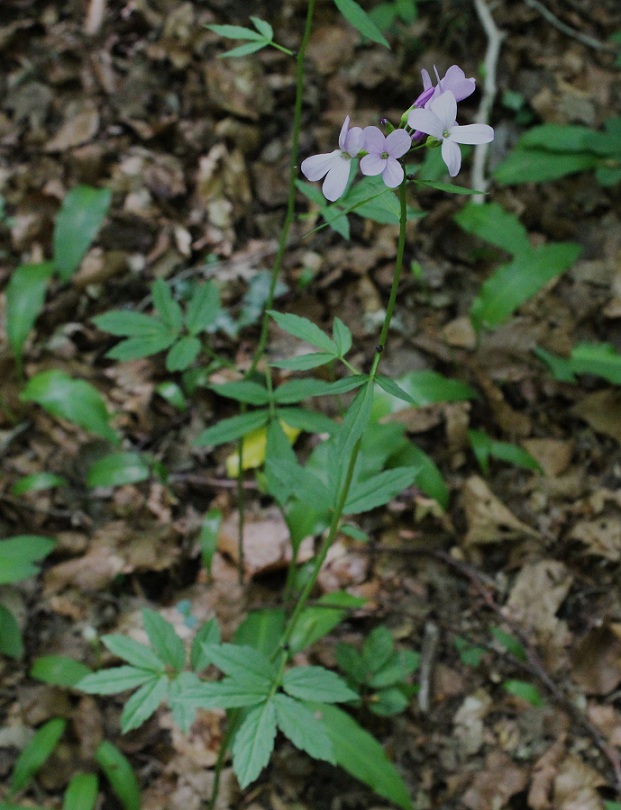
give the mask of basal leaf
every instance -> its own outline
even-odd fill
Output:
[[[24,476],[18,479],[11,487],[10,491],[12,495],[19,496],[31,492],[41,491],[58,487],[68,487],[68,480],[62,476],[53,473],[45,472],[41,472]]]
[[[63,798],[63,806],[62,810],[93,810],[97,801],[98,787],[98,780],[96,774],[86,773],[78,773],[73,776],[69,782]]]
[[[74,379],[64,372],[56,369],[52,369],[38,373],[30,379],[19,397],[23,401],[32,401],[37,403],[53,416],[65,419],[94,434],[106,439],[114,444],[118,444],[119,438],[115,431],[108,424],[110,418],[103,398],[96,388],[85,380]]]
[[[152,290],[153,303],[158,315],[167,328],[173,333],[178,335],[182,328],[183,324],[183,316],[181,308],[178,302],[174,299],[169,285],[163,279],[159,278],[153,283]]]
[[[530,252],[531,248],[527,231],[516,216],[508,212],[497,203],[488,203],[483,205],[469,204],[465,206],[456,214],[454,218],[461,228],[474,235],[501,248],[512,255]]]
[[[502,185],[514,185],[529,182],[544,183],[579,172],[595,168],[600,160],[596,155],[583,153],[557,153],[541,149],[515,148],[509,155],[493,172],[494,179]]]
[[[272,367],[298,371],[308,370],[322,366],[334,361],[335,357],[332,353],[319,352],[301,355],[287,359],[271,361],[270,364]]]
[[[257,30],[266,40],[272,40],[274,34],[272,26],[268,22],[257,17],[251,15],[250,19]]]
[[[187,307],[185,317],[185,325],[191,335],[195,336],[205,331],[214,324],[220,309],[220,297],[218,288],[211,280],[202,284],[197,285],[193,292]]]
[[[56,747],[65,729],[67,720],[59,718],[53,718],[40,727],[21,752],[15,764],[10,782],[10,796],[23,789],[50,756]]]
[[[36,658],[30,670],[30,677],[52,685],[72,688],[81,680],[93,671],[87,665],[68,656],[62,655],[48,655]]]
[[[610,343],[579,343],[572,350],[570,361],[570,366],[573,373],[578,374],[589,374],[601,377],[612,383],[617,385],[621,384],[621,355]]]
[[[265,41],[265,36],[261,33],[250,28],[234,25],[225,25],[211,24],[204,27],[226,38],[246,40],[250,40]]]
[[[212,663],[210,658],[206,653],[204,648],[208,645],[218,645],[221,641],[221,632],[215,616],[201,625],[193,640],[190,659],[192,669],[196,672],[200,672],[205,669]]]
[[[140,791],[136,777],[128,760],[117,747],[108,741],[104,741],[98,746],[94,757],[110,783],[111,787],[123,806],[124,810],[141,810],[141,800]]]
[[[82,185],[74,188],[66,195],[56,219],[53,238],[54,266],[61,280],[65,282],[69,280],[79,265],[98,232],[107,214],[112,196],[110,189],[98,189],[88,186]]]
[[[168,330],[160,319],[142,313],[128,310],[113,310],[91,318],[99,330],[121,337],[139,337],[150,338],[164,334],[168,335]]]
[[[234,737],[232,748],[234,770],[242,789],[255,780],[262,770],[267,764],[273,749],[276,732],[276,714],[274,705],[272,701],[268,701],[249,710]]]
[[[169,348],[176,341],[176,335],[170,333],[164,325],[162,324],[158,333],[131,338],[122,341],[115,346],[106,353],[106,357],[117,360],[121,362],[147,357],[156,354]]]
[[[218,645],[208,645],[205,649],[206,653],[214,664],[226,674],[235,677],[246,676],[250,675],[265,683],[271,683],[275,673],[274,666],[266,655],[250,646],[234,644],[222,644]]]
[[[211,386],[211,390],[221,396],[254,405],[264,405],[269,403],[270,399],[270,394],[265,386],[250,380],[242,380]]]
[[[175,342],[168,352],[166,359],[166,367],[169,372],[185,371],[193,364],[203,348],[199,339],[193,336],[185,336]]]
[[[269,44],[266,40],[248,43],[229,50],[219,55],[219,58],[237,58],[245,56],[255,52],[265,47]]]
[[[277,650],[285,625],[285,614],[282,608],[264,608],[251,611],[237,628],[234,635],[235,644],[254,648],[265,656],[270,656]]]
[[[133,666],[142,669],[146,669],[158,673],[165,670],[165,664],[156,654],[152,648],[126,636],[119,634],[108,634],[101,637],[102,642],[116,656],[126,661]]]
[[[0,654],[16,659],[20,659],[23,654],[23,642],[19,626],[14,616],[4,605],[0,604]]]
[[[38,573],[36,563],[49,554],[57,543],[49,538],[36,535],[19,535],[14,537],[0,541],[0,584],[16,582]]]
[[[109,487],[122,486],[147,480],[150,476],[150,466],[142,454],[134,452],[120,452],[106,455],[93,463],[89,468],[87,478],[87,486],[92,487]]]
[[[43,306],[45,298],[49,279],[55,269],[52,262],[21,265],[13,271],[6,289],[6,323],[7,337],[13,354],[17,360],[21,360],[24,344]]]

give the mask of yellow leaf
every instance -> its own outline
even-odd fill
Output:
[[[263,464],[265,460],[267,437],[267,427],[264,426],[253,431],[244,436],[242,444],[242,466],[244,470],[257,468]],[[226,462],[227,475],[231,478],[236,478],[239,474],[239,453],[235,451],[227,457]],[[280,420],[280,425],[292,445],[301,431],[288,425],[284,422]]]

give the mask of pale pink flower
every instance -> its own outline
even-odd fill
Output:
[[[306,158],[301,165],[301,170],[308,180],[313,181],[319,180],[325,176],[322,191],[327,200],[334,202],[343,194],[349,179],[352,158],[356,157],[363,147],[363,130],[359,127],[349,128],[350,117],[346,116],[338,138],[339,149]]]
[[[426,109],[413,109],[408,115],[408,124],[412,129],[421,131],[432,136],[442,143],[441,150],[442,157],[452,178],[459,172],[461,165],[461,152],[458,144],[478,144],[490,142],[494,137],[494,129],[486,124],[475,124],[459,126],[456,121],[457,103],[455,97],[451,91],[447,91],[431,101]]]
[[[445,76],[441,79],[434,65],[434,69],[438,83],[434,89],[432,94],[425,99],[425,103],[419,104],[417,98],[416,106],[427,106],[430,100],[433,100],[446,91],[451,91],[455,97],[457,103],[468,97],[474,92],[476,84],[474,78],[466,78],[463,70],[456,65],[452,65],[446,72]],[[426,94],[433,85],[429,73],[424,68],[421,72],[423,82],[424,90],[419,99]]]
[[[397,187],[403,181],[404,170],[398,159],[408,152],[412,144],[411,136],[403,129],[395,129],[386,137],[377,126],[369,126],[364,129],[364,149],[369,153],[361,159],[360,168],[363,174],[373,176],[381,174],[385,184],[391,188]]]

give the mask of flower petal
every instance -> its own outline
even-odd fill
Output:
[[[467,144],[480,144],[492,141],[494,137],[494,131],[492,127],[484,124],[472,124],[463,126],[453,126],[450,130],[450,138],[458,143]]]
[[[364,135],[364,148],[367,152],[379,155],[386,150],[386,138],[379,128],[375,126],[368,126],[363,129]]]
[[[342,195],[347,185],[349,178],[351,166],[351,161],[347,159],[340,157],[334,164],[328,173],[322,186],[322,191],[324,195],[329,201],[333,202]]]
[[[447,71],[441,83],[441,92],[449,90],[454,94],[456,101],[460,101],[468,97],[474,92],[476,85],[474,78],[466,78],[463,70],[458,65],[452,65]]]
[[[345,141],[345,146],[342,148],[352,157],[356,157],[360,151],[364,148],[364,134],[362,128],[358,127],[352,127],[347,134]]]
[[[350,117],[351,116],[347,115],[341,128],[338,141],[339,146],[341,150],[346,150],[346,139],[349,127]]]
[[[398,161],[394,159],[389,159],[386,163],[382,176],[385,183],[389,188],[394,188],[400,185],[403,180],[404,174],[404,169]]]
[[[447,167],[450,176],[453,177],[457,175],[461,166],[461,152],[458,144],[454,141],[449,139],[445,139],[442,144],[441,150],[442,158]]]
[[[428,108],[426,109],[414,109],[408,115],[408,126],[415,130],[431,135],[439,139],[443,138],[444,128],[439,118]]]
[[[309,157],[304,160],[300,167],[302,172],[308,180],[313,181],[320,180],[332,167],[340,158],[341,150],[337,149],[330,153],[324,153]]]
[[[425,91],[432,87],[432,81],[429,73],[426,69],[422,69],[421,74],[423,83],[423,87]]]
[[[385,148],[391,158],[398,158],[404,155],[411,148],[412,142],[410,135],[403,129],[395,129],[386,137]]]
[[[368,154],[362,158],[360,165],[360,169],[363,174],[369,176],[374,176],[382,173],[388,160],[382,158],[375,154]]]
[[[446,91],[430,102],[429,110],[435,114],[441,123],[442,132],[449,129],[455,124],[457,109],[457,104],[455,97],[451,91]],[[418,130],[424,128],[417,126]]]

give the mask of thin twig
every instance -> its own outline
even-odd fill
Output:
[[[485,78],[483,88],[483,93],[476,119],[478,123],[488,124],[497,91],[496,73],[501,44],[506,34],[497,27],[487,4],[485,0],[474,0],[475,9],[486,34],[488,42],[484,63],[485,69]],[[483,193],[472,196],[473,203],[481,204],[484,200],[484,193],[488,189],[489,182],[485,174],[485,167],[489,143],[479,144],[475,147],[472,174],[472,186]]]
[[[527,5],[541,14],[547,22],[566,35],[578,41],[582,44],[593,49],[607,51],[611,52],[616,51],[616,47],[610,43],[602,42],[591,36],[584,34],[558,19],[551,11],[538,0],[523,0]]]
[[[429,714],[431,703],[431,688],[433,675],[439,642],[439,631],[438,626],[433,622],[429,621],[425,623],[424,636],[422,645],[419,672],[419,681],[418,704],[421,714]]]

